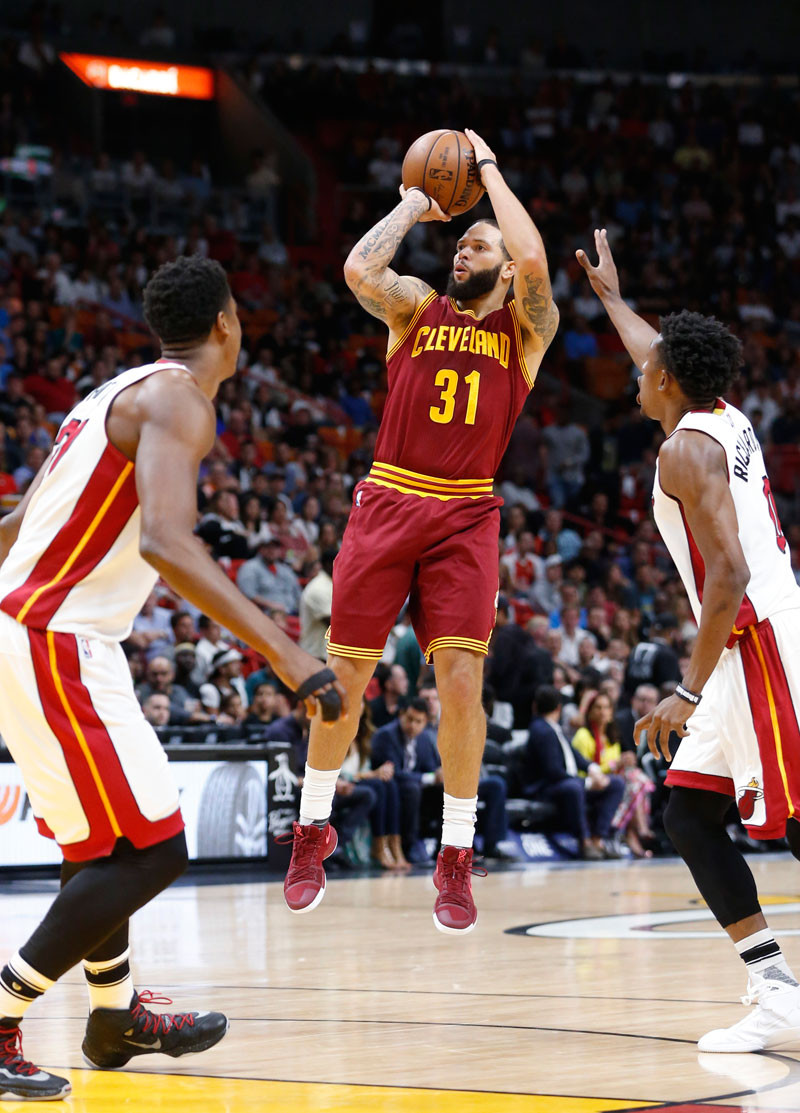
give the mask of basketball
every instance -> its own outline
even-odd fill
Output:
[[[402,167],[402,180],[405,188],[418,187],[435,200],[444,212],[453,215],[465,213],[477,203],[484,193],[477,170],[474,149],[471,142],[463,132],[445,129],[430,131],[418,138],[407,151]]]

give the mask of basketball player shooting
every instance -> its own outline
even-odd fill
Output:
[[[483,663],[494,622],[498,577],[499,499],[492,496],[493,477],[558,323],[543,242],[528,213],[507,187],[492,151],[475,133],[467,132],[497,220],[477,220],[458,240],[446,294],[441,295],[420,279],[399,275],[389,266],[406,234],[417,222],[450,219],[420,188],[401,190],[402,201],[354,246],[345,264],[345,279],[361,305],[388,327],[388,394],[371,472],[355,489],[352,512],[335,566],[328,662],[346,688],[350,712],[324,733],[313,723],[291,865],[283,888],[291,911],[308,912],[322,900],[325,888],[324,860],[336,849],[337,836],[329,821],[338,772],[356,731],[361,697],[407,596],[414,628],[428,662],[434,662],[442,709],[438,737],[444,780],[442,848],[436,863],[434,925],[443,932],[462,934],[472,929],[478,916],[470,889],[478,780],[485,739],[485,718],[481,705]],[[405,806],[419,806],[419,782],[404,777]],[[414,769],[413,740],[408,745],[408,769]]]
[[[184,257],[160,267],[144,291],[145,314],[162,347],[161,360],[117,375],[81,401],[63,422],[51,454],[16,510],[0,521],[0,733],[19,767],[41,832],[56,839],[64,855],[60,893],[31,937],[0,971],[0,1100],[57,1100],[70,1091],[68,1081],[37,1068],[21,1056],[20,1022],[27,1008],[67,971],[83,959],[91,1007],[83,1047],[84,1057],[97,1068],[121,1067],[132,1057],[159,1051],[174,1057],[211,1048],[225,1035],[228,1020],[220,1013],[157,1014],[146,1006],[161,999],[134,990],[129,964],[129,917],[182,874],[188,859],[178,795],[163,749],[136,700],[126,658],[120,646],[160,573],[177,592],[264,655],[283,681],[305,699],[316,718],[335,719],[344,697],[333,673],[294,644],[237,589],[194,537],[198,467],[215,442],[214,398],[221,382],[235,373],[242,332],[224,270],[210,259]]]
[[[639,402],[644,415],[660,423],[667,437],[658,454],[653,503],[655,521],[679,572],[699,627],[686,673],[673,694],[635,724],[636,741],[645,733],[650,750],[669,759],[668,740],[671,730],[683,739],[666,780],[672,789],[665,815],[666,832],[689,868],[702,895],[747,967],[748,987],[744,1003],[757,1006],[733,1027],[709,1032],[698,1043],[703,1052],[745,1052],[800,1046],[800,988],[762,914],[751,869],[725,832],[725,817],[733,799],[751,836],[764,839],[786,836],[794,856],[800,859],[800,730],[795,709],[800,705],[800,591],[791,569],[789,548],[780,526],[760,445],[746,416],[721,398],[739,372],[742,345],[717,319],[686,311],[661,318],[659,333],[624,303],[606,231],[594,232],[599,264],[593,267],[583,250],[576,255],[640,373]]]

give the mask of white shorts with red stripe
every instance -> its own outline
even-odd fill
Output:
[[[748,628],[733,648],[725,650],[704,689],[702,702],[688,721],[688,734],[682,741],[667,776],[667,785],[706,789],[734,797],[743,822],[753,837],[764,839],[783,837],[787,818],[800,814],[800,609],[787,610]]]
[[[28,627],[0,612],[0,733],[21,773],[41,832],[57,841],[67,859],[81,861],[108,855],[122,836],[141,849],[176,835],[183,827],[178,796],[165,753],[136,699],[125,655],[118,643]]]

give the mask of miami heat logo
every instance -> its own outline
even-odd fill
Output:
[[[763,798],[764,794],[757,779],[752,778],[748,785],[740,790],[738,796],[738,809],[742,820],[746,822],[751,819],[754,813],[755,805],[758,800]]]

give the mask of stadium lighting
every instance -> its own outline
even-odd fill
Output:
[[[98,89],[129,91],[147,94],[205,100],[214,99],[214,73],[209,68],[140,60],[62,52],[59,57],[85,84]]]

